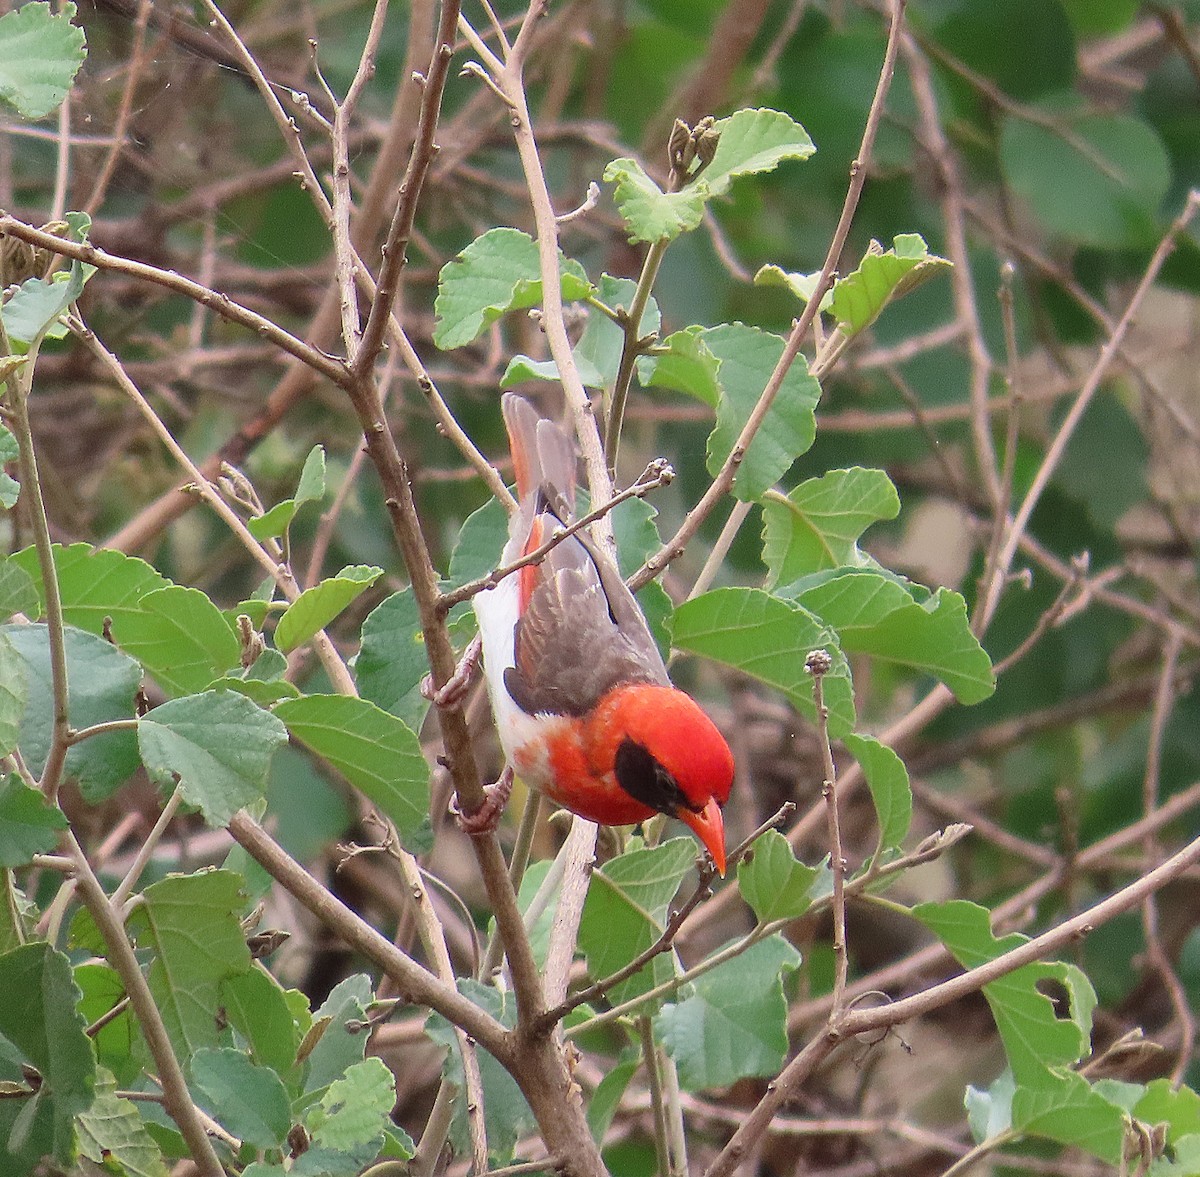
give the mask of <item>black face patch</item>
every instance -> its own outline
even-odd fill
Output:
[[[675,779],[643,746],[626,737],[618,748],[614,768],[617,781],[624,790],[637,800],[668,816],[674,816],[681,807],[692,809]]]

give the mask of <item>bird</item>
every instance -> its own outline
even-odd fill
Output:
[[[690,696],[673,686],[643,613],[607,551],[583,528],[561,539],[539,562],[526,564],[474,598],[485,676],[499,738],[512,771],[555,803],[587,820],[610,826],[635,825],[661,812],[693,830],[722,877],[727,869],[723,808],[729,797],[734,774],[734,757],[721,731]],[[569,526],[574,518],[576,461],[575,446],[564,430],[515,393],[505,392],[501,404],[514,464],[517,498],[502,567],[527,556]]]

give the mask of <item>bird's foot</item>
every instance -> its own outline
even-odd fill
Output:
[[[440,709],[451,709],[461,705],[468,691],[472,677],[479,664],[481,653],[481,640],[477,635],[468,646],[459,661],[453,674],[441,688],[435,688],[431,677],[427,676],[421,681],[420,690],[422,695]]]
[[[507,764],[497,781],[492,784],[484,786],[485,801],[474,813],[466,814],[459,810],[455,801],[451,802],[451,810],[464,832],[471,836],[488,834],[494,832],[509,800],[513,786],[513,769]]]

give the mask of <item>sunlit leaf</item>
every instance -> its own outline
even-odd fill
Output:
[[[872,523],[897,517],[901,503],[894,486],[884,471],[856,467],[832,471],[805,481],[785,496],[769,493],[763,504],[763,558],[770,572],[770,584],[787,584],[818,570],[857,565],[864,562],[857,541]]]
[[[98,1070],[94,1103],[78,1119],[80,1153],[97,1166],[118,1166],[123,1177],[168,1177],[168,1171],[161,1150],[150,1134],[134,1102],[116,1094],[117,1083],[110,1071]]]
[[[718,376],[722,391],[717,412],[717,425],[709,439],[707,468],[714,476],[728,457],[763,392],[785,348],[783,338],[741,323],[729,323],[704,331],[701,339],[720,363]],[[798,355],[791,365],[767,415],[738,466],[734,482],[734,494],[740,499],[755,501],[789,470],[796,458],[811,448],[816,432],[814,412],[821,392],[818,382],[809,374],[804,356]]]
[[[383,569],[376,567],[361,565],[344,568],[337,574],[304,591],[288,608],[280,618],[275,631],[275,641],[279,650],[288,653],[310,638],[336,617],[383,574]]]
[[[800,593],[795,599],[836,630],[843,648],[849,652],[865,653],[928,673],[943,681],[964,704],[976,703],[990,696],[996,688],[990,660],[971,631],[963,597],[942,587],[925,602],[917,602],[898,579],[873,571],[861,570],[838,575]]]
[[[777,919],[797,918],[811,906],[813,884],[821,872],[798,861],[788,839],[776,830],[769,830],[755,842],[751,854],[738,863],[737,874],[738,886],[742,896],[754,912],[759,923],[764,924]]]
[[[434,342],[440,349],[449,350],[472,342],[488,326],[509,311],[539,306],[542,298],[541,275],[536,244],[527,234],[511,228],[496,228],[485,233],[470,244],[441,269],[435,308]],[[560,259],[563,299],[578,302],[593,291],[582,268],[572,260]]]
[[[925,242],[918,234],[903,234],[895,237],[893,246],[886,250],[873,240],[857,269],[836,282],[832,289],[831,311],[846,335],[853,336],[873,323],[888,303],[950,268],[951,262],[929,253]]]
[[[772,170],[785,160],[805,160],[817,150],[804,128],[785,113],[769,109],[742,109],[715,124],[720,137],[716,151],[710,164],[700,175],[700,179],[715,196],[726,192],[733,178]]]
[[[836,632],[810,611],[791,602],[756,589],[728,588],[709,591],[677,607],[672,622],[673,644],[681,650],[705,656],[754,677],[784,693],[791,703],[811,718],[816,716],[811,675],[804,669],[805,657],[813,649],[827,649],[834,663],[824,678],[824,694],[831,735],[837,739],[851,731],[856,720],[850,669],[840,649]]]
[[[709,191],[702,183],[677,192],[665,192],[645,171],[639,162],[631,158],[620,158],[609,162],[603,173],[604,181],[615,185],[613,199],[626,225],[630,242],[653,242],[672,239],[697,227],[701,222]]]

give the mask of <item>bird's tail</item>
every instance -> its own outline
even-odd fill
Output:
[[[573,442],[557,424],[539,415],[529,402],[514,393],[506,392],[502,398],[502,412],[509,437],[519,500],[523,503],[541,489],[549,502],[564,501],[570,510],[574,508],[576,459]]]

